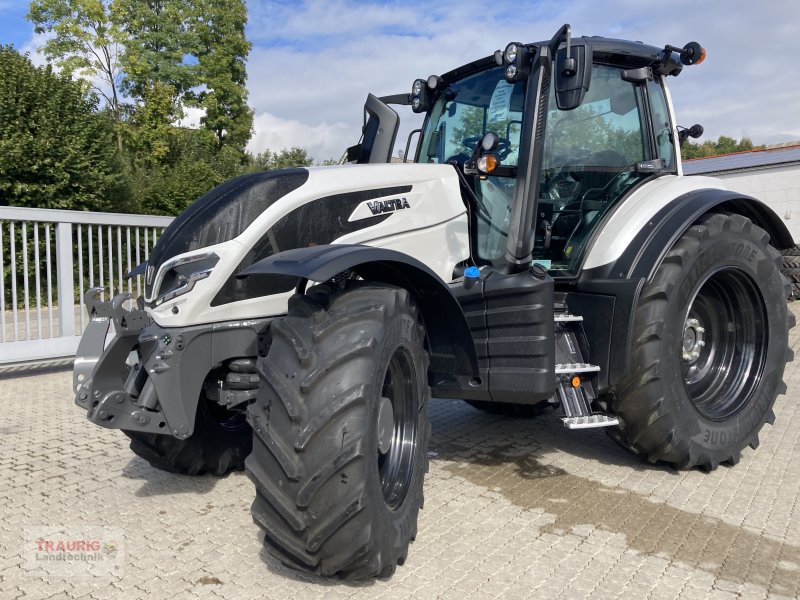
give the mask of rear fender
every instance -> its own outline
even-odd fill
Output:
[[[598,357],[602,371],[607,374],[608,379],[602,387],[610,386],[624,378],[628,370],[629,355],[634,327],[635,308],[641,291],[647,281],[651,280],[665,255],[680,237],[703,215],[712,212],[723,212],[739,214],[748,218],[769,233],[772,245],[780,249],[794,245],[790,233],[779,217],[768,206],[757,200],[729,190],[702,188],[681,194],[661,208],[653,212],[628,244],[609,262],[583,270],[579,276],[575,298],[576,310],[586,315],[592,305],[591,296],[597,295],[610,297],[612,310],[593,321],[593,326],[586,329],[592,356]],[[645,202],[641,202],[642,211],[653,210]],[[581,303],[588,301],[588,308],[576,306],[582,297]]]
[[[758,200],[732,191],[719,189],[700,189],[682,195],[654,214],[615,261],[594,269],[585,270],[585,274],[602,274],[608,278],[643,278],[650,280],[666,254],[674,244],[702,215],[712,212],[728,212],[744,216],[769,233],[772,245],[780,250],[795,245],[790,233],[779,217],[767,206]]]
[[[395,285],[406,289],[411,293],[422,313],[431,353],[430,379],[434,382],[441,378],[455,376],[467,384],[469,380],[478,376],[478,364],[473,339],[461,307],[445,282],[423,263],[405,254],[388,249],[357,245],[331,244],[285,251],[259,261],[240,273],[239,278],[271,274],[289,275],[316,282],[324,282],[343,272],[350,271],[367,280]]]

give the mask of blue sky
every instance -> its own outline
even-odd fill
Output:
[[[707,140],[722,134],[751,137],[755,143],[772,143],[800,139],[800,85],[797,58],[800,54],[800,0],[675,0],[643,4],[640,0],[608,0],[518,1],[500,0],[377,1],[335,0],[281,1],[249,0],[248,35],[254,46],[248,62],[250,104],[255,108],[255,132],[250,149],[258,151],[302,144],[319,160],[337,156],[357,139],[361,123],[361,106],[369,91],[382,95],[407,91],[414,78],[442,72],[490,53],[512,41],[534,41],[550,38],[562,23],[570,22],[576,35],[598,35],[639,40],[655,45],[679,45],[695,39],[708,49],[708,60],[669,81],[680,125],[704,124]],[[32,26],[24,18],[28,3],[0,0],[0,43],[35,51]],[[400,137],[412,127],[406,118]]]
[[[5,44],[12,44],[18,49],[22,48],[31,38],[33,33],[33,26],[23,18],[27,12],[27,4],[23,2],[9,2],[0,0],[0,43]]]

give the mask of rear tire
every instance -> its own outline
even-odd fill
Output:
[[[797,298],[800,294],[800,247],[795,246],[782,250],[783,258],[783,265],[781,271],[783,275],[787,278],[791,285],[791,298]]]
[[[788,329],[795,323],[786,306],[787,285],[780,273],[782,262],[779,252],[769,245],[769,235],[742,216],[715,214],[703,217],[676,242],[642,292],[637,308],[629,374],[619,387],[612,406],[621,419],[620,441],[644,455],[651,462],[664,461],[678,468],[698,467],[711,471],[722,462],[736,464],[745,445],[758,446],[758,434],[765,422],[774,422],[773,404],[777,395],[787,390],[782,381],[785,363],[793,357],[788,347]]]
[[[222,475],[235,470],[243,470],[245,457],[250,453],[252,446],[252,434],[243,413],[230,411],[206,398],[202,393],[198,404],[194,430],[189,438],[182,440],[167,434],[154,434],[122,430],[131,440],[130,447],[133,452],[155,468],[172,473],[187,475],[200,475],[205,474]]]
[[[248,417],[253,429],[253,451],[246,461],[247,472],[257,488],[251,511],[255,522],[264,529],[266,550],[290,567],[315,574],[358,580],[391,576],[406,557],[409,543],[416,536],[418,512],[423,503],[423,477],[427,466],[426,447],[429,435],[428,408],[431,393],[427,381],[428,356],[424,347],[424,332],[417,309],[406,289],[351,281],[347,290],[330,294],[324,285],[290,298],[288,316],[272,321],[272,343],[268,355],[258,361],[262,382],[257,401],[248,407]]]

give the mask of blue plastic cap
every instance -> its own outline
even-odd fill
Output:
[[[480,270],[478,267],[472,266],[465,269],[464,273],[464,277],[473,278],[479,278],[480,276]]]

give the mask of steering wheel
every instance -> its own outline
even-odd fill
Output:
[[[553,200],[555,205],[557,200],[562,205],[573,199],[574,194],[579,184],[575,177],[573,177],[573,171],[582,161],[575,156],[587,156],[589,152],[584,149],[578,149],[571,153],[572,155],[568,157],[561,155],[553,158],[553,163],[558,164],[555,171],[550,177],[543,180],[544,186],[540,194],[542,198],[548,198]]]
[[[555,205],[556,201],[563,201],[571,198],[578,183],[572,177],[569,171],[562,167],[554,174],[545,180],[546,187],[540,197],[552,199]]]

